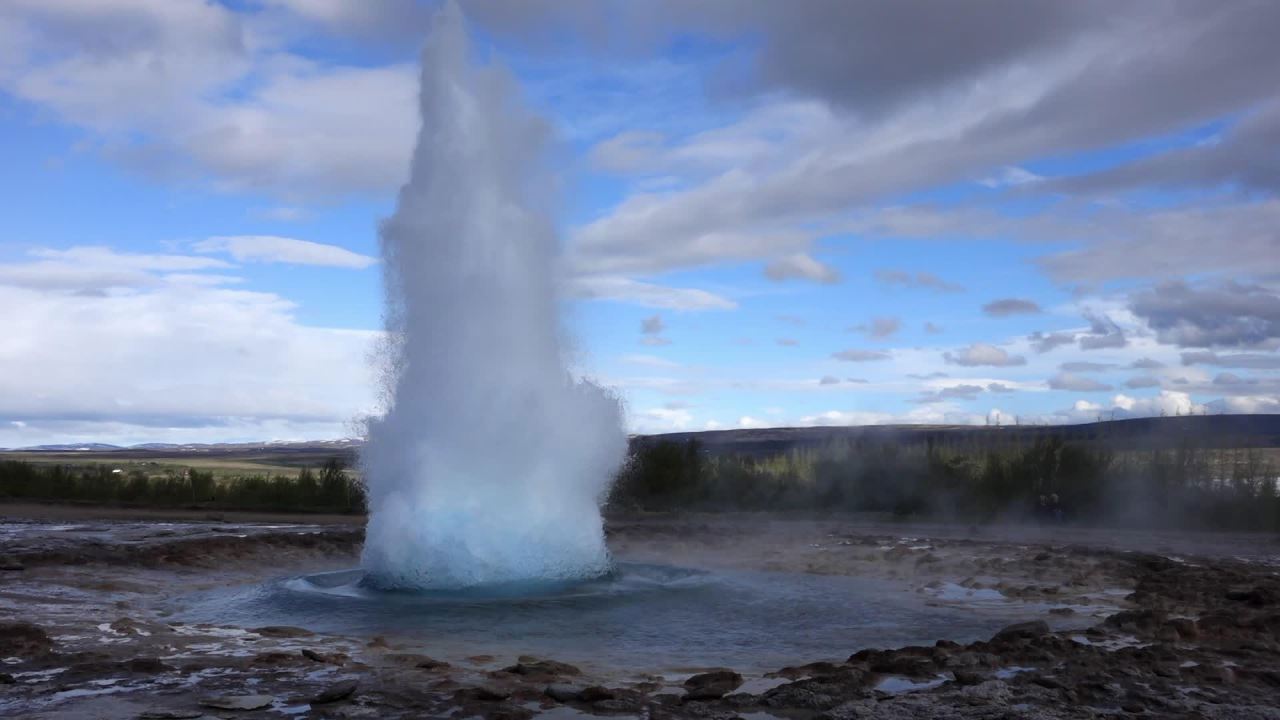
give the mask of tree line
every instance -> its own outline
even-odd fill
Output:
[[[0,499],[52,502],[75,502],[140,506],[216,508],[221,509],[361,513],[365,511],[365,492],[359,480],[348,474],[344,460],[334,457],[315,469],[304,467],[296,474],[263,474],[216,477],[212,471],[193,468],[169,469],[157,474],[137,469],[126,471],[102,464],[71,465],[34,463],[17,460],[0,460]]]
[[[1117,448],[1105,441],[1074,442],[1050,436],[1030,440],[904,443],[881,439],[852,438],[763,456],[706,452],[696,438],[678,442],[649,439],[636,443],[609,499],[612,507],[651,510],[820,510],[876,512],[899,516],[978,522],[1009,520],[1115,525],[1280,530],[1280,499],[1276,490],[1280,470],[1263,449],[1206,447],[1190,436],[1170,446]]]

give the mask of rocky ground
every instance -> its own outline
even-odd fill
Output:
[[[1043,611],[1044,619],[1014,625],[983,641],[887,649],[848,648],[847,660],[804,663],[761,674],[730,668],[697,668],[681,673],[629,674],[526,656],[435,659],[395,637],[338,637],[294,627],[242,627],[182,624],[165,617],[164,600],[197,590],[250,583],[285,573],[351,567],[362,537],[358,526],[183,519],[178,522],[0,523],[0,716],[41,718],[468,717],[500,718],[606,716],[745,718],[1082,718],[1118,716],[1177,718],[1280,718],[1280,544],[1270,537],[983,528],[878,524],[855,518],[813,520],[729,515],[618,517],[610,522],[610,545],[621,558],[711,568],[740,568],[892,578],[935,603],[1020,602]]]

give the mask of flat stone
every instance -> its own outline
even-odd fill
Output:
[[[358,682],[352,679],[337,682],[327,688],[310,701],[311,704],[323,704],[335,702],[345,699],[353,695],[358,686]]]
[[[273,704],[276,698],[270,695],[224,695],[222,696],[208,696],[198,700],[200,705],[217,709],[228,710],[255,710],[267,707]]]
[[[203,717],[205,713],[194,710],[181,710],[158,709],[141,712],[136,716],[138,720],[190,720]]]

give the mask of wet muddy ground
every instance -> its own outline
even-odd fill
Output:
[[[189,618],[192,599],[307,574],[351,568],[358,562],[361,526],[332,521],[168,516],[161,520],[67,514],[44,517],[0,507],[0,716],[44,718],[350,717],[475,717],[496,718],[610,716],[745,718],[1082,718],[1093,717],[1280,718],[1280,542],[1276,537],[875,523],[862,518],[800,519],[761,515],[651,516],[610,519],[610,546],[619,560],[765,577],[862,578],[899,595],[901,604],[964,620],[930,629],[932,641],[904,647],[846,646],[835,627],[810,655],[766,665],[716,650],[715,632],[697,642],[708,647],[707,662],[691,665],[646,658],[644,666],[607,660],[622,641],[600,634],[597,654],[548,655],[536,642],[524,648],[516,638],[468,655],[466,644],[406,631],[344,632],[271,618],[273,624]],[[760,630],[786,647],[795,624]],[[824,618],[809,618],[805,627],[821,641]]]

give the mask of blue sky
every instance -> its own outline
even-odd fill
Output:
[[[1194,412],[1280,412],[1280,104],[1271,70],[1280,65],[1280,12],[1270,3],[1185,6],[1033,2],[971,6],[955,19],[948,3],[665,3],[507,3],[463,2],[480,61],[504,66],[554,138],[549,170],[562,246],[562,288],[575,370],[618,389],[633,432],[805,424],[1051,422]],[[0,448],[64,441],[137,442],[333,438],[358,433],[358,418],[379,411],[371,359],[383,319],[377,224],[391,213],[414,146],[418,55],[433,5],[405,0],[353,4],[314,0],[105,0],[94,2],[15,0],[0,10],[0,191],[6,209],[0,241]],[[941,23],[988,34],[968,43],[953,33],[928,36]]]

